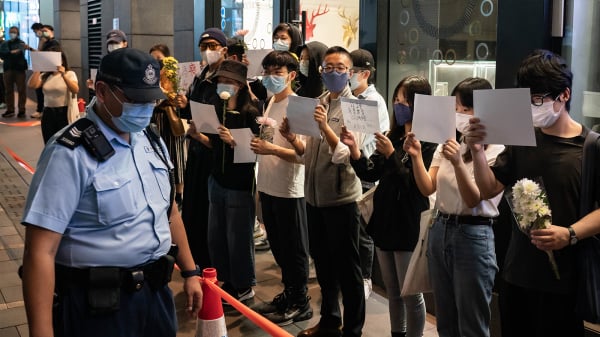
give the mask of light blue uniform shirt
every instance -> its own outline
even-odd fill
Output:
[[[99,266],[133,267],[158,258],[169,251],[171,243],[171,237],[167,211],[170,198],[170,188],[168,168],[154,151],[150,142],[143,132],[131,133],[130,145],[103,123],[90,107],[86,116],[99,127],[115,150],[115,154],[104,162],[99,162],[88,153],[82,145],[71,149],[56,142],[56,135],[51,139],[41,154],[29,191],[22,221],[24,225],[34,225],[63,234],[55,261],[62,265],[81,268]],[[166,149],[161,141],[165,153],[168,157]]]

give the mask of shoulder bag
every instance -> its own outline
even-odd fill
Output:
[[[427,255],[428,239],[429,231],[437,215],[437,210],[434,208],[422,211],[420,221],[420,231],[419,238],[409,262],[401,292],[401,296],[412,295],[420,293],[427,293],[433,291],[429,277]]]

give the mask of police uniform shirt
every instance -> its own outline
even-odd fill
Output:
[[[81,146],[71,149],[56,142],[56,134],[50,141],[41,154],[29,191],[22,221],[24,225],[34,225],[63,234],[56,257],[56,263],[77,268],[100,266],[132,267],[158,258],[168,252],[171,244],[170,229],[167,214],[170,189],[167,167],[154,151],[151,143],[143,132],[131,133],[130,144],[126,142],[100,120],[89,105],[86,117],[95,123],[116,151],[106,162],[99,162]],[[164,154],[168,155],[163,143]]]

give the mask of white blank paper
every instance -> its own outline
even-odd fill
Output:
[[[62,65],[61,52],[42,51],[30,52],[31,62],[31,68],[33,71],[48,72],[53,72],[57,71],[58,66]]]
[[[415,96],[413,120],[412,123],[412,132],[414,132],[417,140],[440,144],[444,143],[449,139],[454,139],[456,135],[455,97],[451,96],[435,96],[416,94]]]
[[[192,118],[198,132],[216,134],[218,133],[217,128],[221,125],[216,114],[215,106],[210,104],[205,104],[193,101],[190,101],[190,106]]]
[[[287,109],[287,116],[291,132],[304,135],[320,138],[321,134],[317,123],[314,118],[315,107],[319,104],[319,99],[291,95],[287,97],[289,101]]]
[[[234,153],[234,163],[244,163],[255,162],[258,156],[251,150],[250,146],[251,140],[255,137],[250,128],[241,128],[239,129],[229,129],[235,142]]]

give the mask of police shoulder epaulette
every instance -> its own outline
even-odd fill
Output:
[[[67,128],[65,130],[57,139],[56,142],[60,144],[71,149],[83,144],[83,133],[89,126],[94,125],[92,121],[86,118],[79,118]]]

